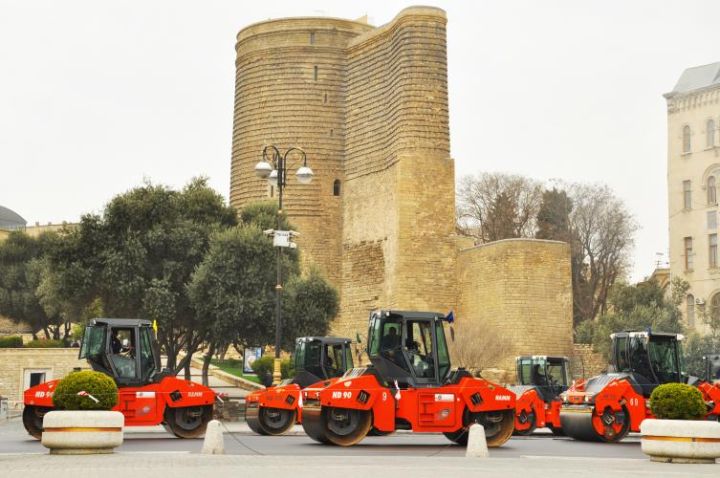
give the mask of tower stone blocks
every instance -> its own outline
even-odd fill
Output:
[[[572,298],[570,255],[569,245],[563,242],[527,239],[508,239],[460,251],[458,258],[458,332],[462,334],[462,321],[477,321],[486,326],[489,334],[500,333],[508,340],[508,347],[493,366],[504,370],[514,370],[514,356],[536,354],[574,356],[575,352],[573,347]]]
[[[270,185],[254,176],[253,169],[265,144],[303,147],[316,176],[310,185],[291,184],[286,190],[286,210],[301,234],[299,242],[305,262],[316,264],[341,293],[341,312],[335,332],[346,333],[365,328],[368,312],[377,307],[406,307],[445,310],[454,302],[454,171],[449,146],[445,14],[441,9],[422,7],[406,8],[390,23],[377,29],[363,23],[327,18],[296,18],[262,22],[243,29],[237,37],[236,86],[230,204],[239,208],[275,194]],[[336,180],[340,186],[340,196],[333,195]]]
[[[445,12],[433,7],[413,7],[403,10],[388,24],[375,28],[364,23],[328,18],[298,18],[267,21],[249,26],[237,35],[236,87],[230,203],[239,208],[255,200],[275,200],[271,186],[255,177],[253,169],[265,144],[303,147],[316,177],[310,185],[299,185],[290,173],[285,211],[302,235],[298,241],[304,263],[317,265],[340,293],[340,313],[331,333],[354,338],[356,333],[365,335],[369,311],[379,308],[445,311],[456,310],[459,324],[465,321],[481,321],[501,327],[517,341],[494,365],[512,369],[516,353],[572,354],[572,302],[568,245],[549,241],[505,241],[465,250],[455,232],[454,162],[450,155]]]

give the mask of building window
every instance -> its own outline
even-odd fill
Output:
[[[336,196],[340,196],[341,192],[341,183],[339,179],[336,179],[333,184],[333,195]]]
[[[687,294],[687,304],[686,317],[688,326],[692,327],[694,326],[695,312],[695,300],[693,294]]]
[[[720,319],[720,292],[713,295],[711,300],[710,309],[709,314],[710,312],[710,317],[711,323],[717,323],[718,319]]]
[[[707,229],[709,230],[713,230],[717,229],[717,215],[716,211],[708,211],[707,214]]]
[[[690,127],[687,125],[683,127],[682,139],[683,143],[683,153],[690,153],[691,149],[691,132]]]
[[[709,234],[709,268],[717,268],[717,234]]]
[[[314,71],[313,76],[314,74],[314,80],[317,81],[318,79],[318,66],[314,66],[313,71]]]
[[[716,184],[716,180],[714,176],[710,176],[707,181],[707,201],[709,205],[716,205],[717,203]]]
[[[683,199],[684,209],[688,210],[692,208],[691,195],[691,181],[686,179],[683,183]]]
[[[712,148],[715,144],[715,121],[711,119],[707,121],[706,128],[706,144],[707,148]]]
[[[692,237],[684,237],[684,245],[685,267],[685,271],[693,271],[693,252]]]
[[[315,42],[315,32],[310,32],[309,39],[310,44],[314,44]]]

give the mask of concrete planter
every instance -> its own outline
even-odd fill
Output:
[[[116,411],[51,411],[44,415],[43,422],[42,444],[49,449],[51,454],[93,454],[112,453],[114,448],[122,444],[123,440],[124,415]]]
[[[715,463],[716,458],[720,458],[720,423],[700,420],[672,420],[646,419],[641,424],[641,446],[643,453],[650,456],[651,461],[679,463]]]

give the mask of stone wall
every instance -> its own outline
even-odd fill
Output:
[[[575,343],[573,347],[573,354],[570,358],[571,362],[571,375],[573,379],[582,378],[589,378],[599,374],[607,369],[607,361],[600,353],[593,352],[591,344],[579,344]]]
[[[506,339],[507,345],[503,353],[498,356],[495,363],[489,363],[484,366],[513,371],[515,358],[519,355],[558,355],[571,356],[574,352],[572,340],[572,301],[570,251],[567,243],[529,239],[509,239],[479,246],[461,251],[458,255],[458,278],[459,298],[457,312],[459,330],[464,321],[478,321],[491,333],[499,333]]]
[[[47,380],[58,379],[62,378],[76,368],[88,369],[87,361],[77,359],[79,348],[66,348],[32,349],[22,348],[24,349],[0,349],[0,395],[9,399],[10,409],[22,407],[23,399],[22,395],[25,388],[25,376],[27,371],[45,371]]]
[[[368,313],[375,308],[389,308],[448,311],[455,302],[454,185],[454,165],[449,153],[447,78],[444,11],[433,8],[414,7],[404,10],[391,22],[351,40],[348,50],[348,88],[346,110],[347,130],[345,168],[346,187],[343,205],[343,272],[341,286],[341,313],[333,329],[334,333],[350,337],[366,332]]]

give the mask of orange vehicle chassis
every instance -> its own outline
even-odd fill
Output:
[[[516,395],[509,390],[480,378],[464,376],[457,383],[444,385],[440,387],[399,389],[383,386],[369,369],[355,369],[327,387],[309,387],[303,391],[303,426],[307,434],[316,441],[344,446],[352,445],[363,439],[371,429],[383,433],[391,433],[398,429],[407,429],[416,432],[430,432],[443,433],[452,441],[462,444],[467,443],[467,428],[475,421],[485,426],[489,446],[499,446],[506,442],[512,434]]]

